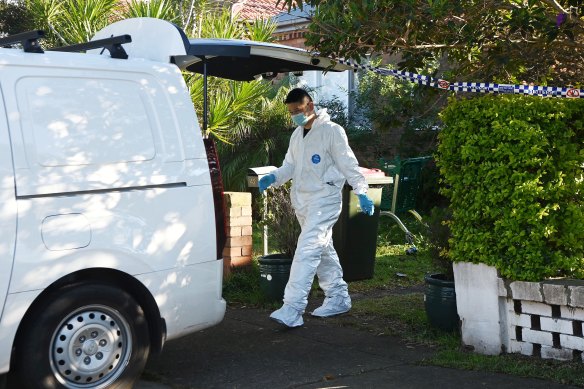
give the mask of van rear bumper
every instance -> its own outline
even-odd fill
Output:
[[[226,309],[226,303],[222,296],[223,261],[215,260],[207,262],[195,264],[152,273],[143,274],[134,276],[148,288],[155,300],[160,310],[161,318],[165,321],[167,329],[166,339],[168,340],[186,335],[220,323],[224,317]]]

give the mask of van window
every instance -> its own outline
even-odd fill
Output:
[[[46,78],[26,77],[19,80],[17,86],[17,102],[22,121],[28,121],[24,128],[32,129],[32,139],[34,144],[26,144],[26,153],[30,158],[34,152],[36,162],[44,167],[91,165],[146,161],[154,158],[156,153],[151,123],[155,121],[149,117],[148,97],[144,95],[140,83],[125,80],[70,78]]]

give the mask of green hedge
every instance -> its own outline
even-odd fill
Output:
[[[442,191],[450,200],[453,213],[450,257],[455,261],[467,261],[495,266],[504,277],[516,280],[538,281],[545,278],[563,276],[584,278],[584,209],[583,205],[584,127],[584,101],[523,96],[487,96],[473,99],[453,100],[441,115],[446,127],[441,131],[437,157],[442,177]]]

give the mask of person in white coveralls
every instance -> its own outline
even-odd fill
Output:
[[[291,137],[288,150],[282,166],[259,181],[259,188],[262,192],[272,185],[279,186],[292,179],[291,198],[301,229],[294,258],[292,263],[289,281],[286,285],[282,307],[271,314],[270,318],[289,327],[298,327],[304,324],[302,316],[307,305],[308,297],[315,274],[318,276],[319,284],[325,294],[323,305],[312,312],[312,316],[327,317],[344,313],[351,309],[351,301],[338,256],[333,246],[332,237],[332,229],[340,214],[342,205],[342,189],[346,179],[359,199],[361,211],[369,215],[373,215],[374,209],[373,202],[367,195],[368,185],[358,166],[358,162],[348,143],[347,137],[343,128],[331,120],[325,109],[316,112],[312,98],[304,89],[297,88],[290,91],[285,101],[294,123],[298,126]]]

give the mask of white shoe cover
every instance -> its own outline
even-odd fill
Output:
[[[300,312],[285,303],[281,308],[273,312],[270,316],[271,319],[290,328],[302,326],[304,324],[301,311]]]
[[[337,315],[345,313],[349,311],[352,307],[351,300],[349,296],[345,297],[339,296],[334,296],[332,297],[326,297],[324,301],[322,306],[316,309],[312,312],[312,316],[323,317],[328,317]]]

